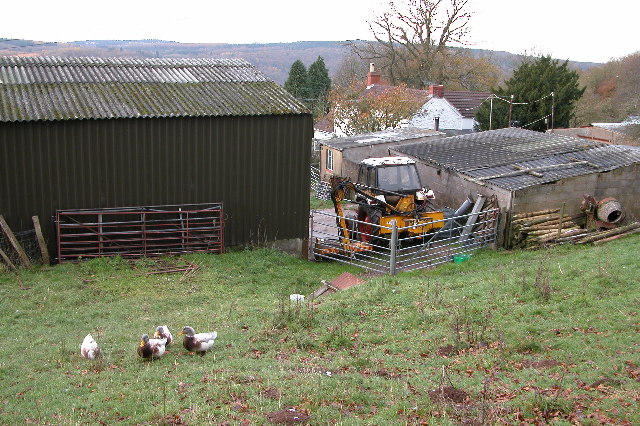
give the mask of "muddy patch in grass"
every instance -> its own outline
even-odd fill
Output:
[[[365,376],[374,376],[389,379],[399,379],[403,377],[403,375],[397,369],[391,370],[383,368],[375,370],[368,368],[363,369],[360,373]]]
[[[640,367],[635,363],[630,361],[626,361],[625,369],[628,375],[635,380],[639,382],[640,382]]]
[[[525,360],[520,361],[522,368],[528,368],[541,369],[555,367],[561,365],[559,361],[551,359],[537,360]]]
[[[450,344],[440,347],[436,350],[436,354],[443,357],[448,357],[456,355],[458,355],[459,351],[454,345]]]
[[[307,422],[311,418],[307,414],[299,411],[292,407],[289,407],[282,410],[269,413],[266,414],[267,419],[272,423],[277,424],[284,424],[288,425],[293,424],[298,424]]]
[[[281,398],[281,392],[277,389],[273,387],[269,387],[260,391],[260,394],[262,397],[274,400],[277,400]]]
[[[469,394],[465,391],[461,389],[456,388],[452,386],[446,386],[439,389],[432,390],[428,392],[429,397],[434,403],[445,402],[460,404],[467,402],[469,398]]]

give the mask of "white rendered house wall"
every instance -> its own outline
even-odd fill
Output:
[[[439,117],[439,129],[444,130],[448,129],[453,130],[464,130],[473,129],[474,120],[471,118],[464,118],[445,98],[433,98],[426,102],[422,107],[413,117],[410,122],[410,125],[416,127],[424,129],[435,129],[435,120]]]

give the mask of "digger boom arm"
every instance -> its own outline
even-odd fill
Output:
[[[402,215],[408,214],[414,212],[409,212],[398,210],[394,206],[387,203],[358,188],[355,184],[348,179],[334,176],[330,178],[330,182],[332,190],[331,195],[337,215],[342,217],[342,210],[340,206],[340,213],[338,213],[339,202],[344,199],[344,194],[346,189],[350,189],[368,199],[382,205],[394,213]],[[388,191],[382,191],[395,195],[403,195]],[[336,203],[335,199],[339,201]]]

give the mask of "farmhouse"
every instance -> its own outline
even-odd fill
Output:
[[[444,86],[433,84],[426,90],[407,88],[402,88],[403,100],[415,106],[411,118],[401,122],[397,127],[410,127],[443,131],[449,134],[459,134],[473,132],[476,124],[475,116],[480,105],[491,97],[491,93],[487,92],[463,91],[457,91],[445,90]],[[371,62],[370,69],[367,75],[367,83],[366,88],[359,96],[363,98],[370,97],[377,99],[382,97],[393,89],[399,89],[399,87],[393,86],[375,69],[375,65]],[[348,121],[342,122],[335,117],[331,128],[334,134],[340,137],[346,136],[349,125]]]
[[[611,196],[621,202],[629,216],[640,217],[640,187],[637,183],[640,176],[640,149],[628,146],[604,144],[600,142],[556,134],[543,133],[516,128],[507,128],[440,139],[427,139],[421,142],[393,148],[392,152],[397,155],[405,155],[416,159],[423,183],[433,190],[441,204],[453,207],[460,205],[469,194],[496,195],[502,214],[500,243],[508,240],[505,230],[509,229],[509,219],[513,214],[561,207],[565,202],[567,214],[577,213],[584,194],[589,194],[599,199]]]
[[[481,104],[492,95],[488,92],[460,91],[446,91],[443,85],[431,85],[429,88],[429,99],[412,118],[410,121],[411,126],[428,129],[445,130],[452,130],[472,132],[476,124],[475,117],[477,110]]]
[[[308,161],[313,133],[312,116],[303,105],[245,61],[233,59],[145,59],[99,58],[0,57],[0,211],[14,232],[33,229],[32,216],[39,216],[50,250],[54,249],[56,237],[52,218],[58,209],[83,209],[211,203],[223,203],[225,247],[278,240],[300,251],[308,237],[309,173]]]

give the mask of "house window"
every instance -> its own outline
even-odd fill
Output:
[[[331,149],[327,150],[326,164],[326,168],[329,170],[333,171],[334,169],[334,164],[333,153]]]

